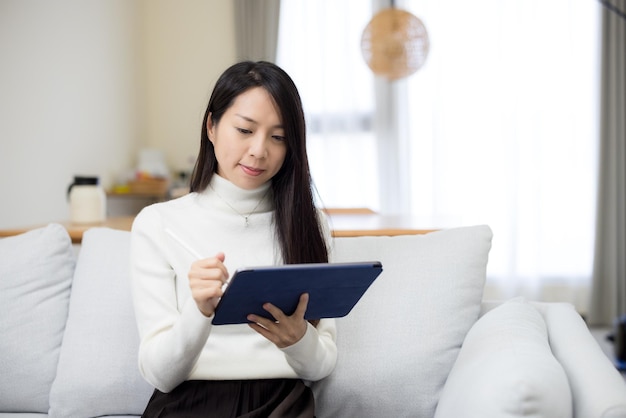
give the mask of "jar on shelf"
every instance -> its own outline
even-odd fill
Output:
[[[74,176],[74,182],[68,186],[68,196],[70,212],[70,222],[78,224],[91,224],[104,222],[106,218],[106,193],[99,183],[99,178],[94,176]]]

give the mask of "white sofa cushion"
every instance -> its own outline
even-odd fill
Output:
[[[316,399],[316,413],[319,418],[334,417],[432,417],[447,376],[453,365],[467,332],[478,318],[485,279],[488,254],[491,246],[492,231],[486,226],[476,226],[439,231],[424,235],[382,237],[336,238],[334,244],[333,262],[380,260],[383,265],[383,272],[348,316],[337,320],[338,363],[333,373],[327,378],[312,384]]]
[[[0,411],[29,412],[47,413],[49,404],[49,393],[56,371],[68,309],[71,283],[75,264],[75,256],[68,233],[61,225],[51,224],[46,227],[34,230],[17,236],[0,239]]]
[[[139,340],[130,292],[130,262],[129,258],[130,232],[102,228],[87,230],[84,235],[74,278],[68,319],[56,377],[50,395],[50,416],[64,418],[71,417],[76,418],[109,415],[141,414],[153,390],[139,374],[137,358]]]
[[[488,312],[478,320],[469,332],[444,388],[436,412],[435,418],[465,418],[571,417],[573,412],[571,391],[565,371],[553,355],[549,344],[547,328],[542,316],[536,308],[520,298],[508,301]]]

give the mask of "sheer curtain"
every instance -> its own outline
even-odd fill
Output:
[[[371,8],[369,2],[361,0],[316,0],[312,1],[282,1],[281,10],[277,62],[291,75],[299,89],[304,105],[307,122],[309,159],[311,164],[312,176],[321,200],[320,204],[327,207],[367,207],[379,211],[379,165],[376,138],[374,132],[374,113],[375,105],[374,78],[361,57],[359,48],[361,32],[371,17]]]
[[[461,224],[490,224],[494,237],[488,272],[487,297],[508,297],[522,295],[539,300],[562,300],[574,303],[583,312],[588,309],[589,288],[593,260],[598,130],[599,4],[592,1],[544,0],[487,0],[465,1],[407,0],[403,6],[424,21],[431,39],[431,49],[426,66],[407,81],[408,105],[412,168],[412,211],[417,214],[450,216]]]
[[[430,53],[424,67],[407,79],[391,82],[373,76],[360,55],[360,39],[362,31],[384,0],[315,0],[282,2],[277,61],[293,76],[303,96],[309,124],[309,152],[314,178],[325,206],[367,206],[385,213],[402,212],[433,222],[425,227],[489,224],[495,235],[490,256],[486,297],[505,298],[522,295],[534,300],[573,302],[581,312],[587,312],[593,260],[599,105],[599,3],[592,1],[544,0],[447,0],[396,0],[396,6],[412,12],[424,22],[430,35]]]

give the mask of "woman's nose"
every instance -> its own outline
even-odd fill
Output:
[[[256,158],[265,158],[267,155],[267,139],[265,135],[257,134],[251,140],[249,150],[250,155]]]

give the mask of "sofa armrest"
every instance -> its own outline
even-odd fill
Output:
[[[591,417],[626,417],[626,384],[619,373],[591,334],[585,322],[570,303],[546,303],[534,302],[535,307],[542,313],[548,329],[550,344],[554,355],[559,361],[567,374],[572,392],[574,405],[574,417],[586,418]]]
[[[491,305],[474,325],[467,334],[460,352],[442,391],[436,411],[435,418],[468,418],[525,417],[536,416],[556,418],[572,418],[572,394],[565,371],[553,354],[549,344],[547,327],[541,314],[533,305],[518,297],[504,303]]]

